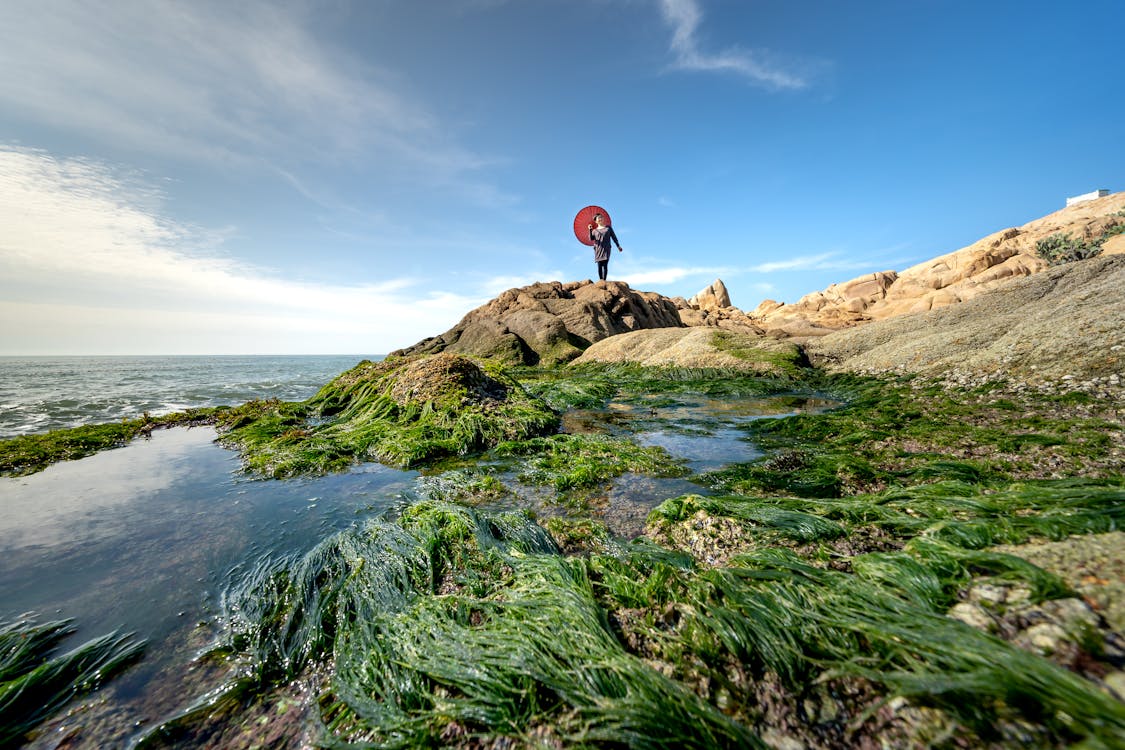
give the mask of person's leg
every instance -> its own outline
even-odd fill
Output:
[[[597,264],[598,274],[599,280],[606,280],[608,275],[608,261],[598,261]]]

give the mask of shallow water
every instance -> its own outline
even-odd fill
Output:
[[[195,652],[210,636],[210,631],[197,625],[213,620],[215,595],[233,566],[260,555],[304,551],[325,536],[370,513],[390,508],[411,487],[416,474],[369,463],[341,475],[281,482],[250,479],[241,473],[237,455],[215,444],[211,428],[175,428],[81,460],[57,464],[40,473],[20,478],[0,478],[0,598],[5,619],[33,611],[43,620],[73,616],[80,631],[63,645],[69,647],[111,630],[133,631],[150,642],[144,661],[102,691],[113,705],[112,720],[99,727],[101,747],[120,746],[136,723],[147,724],[184,703],[197,689],[177,684]]]
[[[3,619],[34,611],[43,620],[73,616],[80,631],[65,646],[120,628],[150,641],[144,660],[97,693],[76,716],[49,722],[33,747],[53,747],[83,726],[67,747],[122,747],[143,727],[155,723],[214,685],[221,675],[191,660],[212,638],[217,597],[234,568],[260,556],[304,552],[329,534],[373,513],[380,513],[416,495],[418,474],[369,463],[333,476],[280,481],[252,479],[242,473],[238,455],[214,443],[215,432],[209,428],[175,428],[81,460],[57,464],[26,478],[0,478],[0,597]],[[645,403],[612,403],[604,409],[573,412],[563,420],[567,430],[633,434],[644,444],[661,446],[696,473],[760,456],[739,428],[751,420],[825,407],[822,401],[783,398],[727,401],[682,396],[656,409]],[[666,498],[708,490],[683,478],[669,479],[627,474],[586,497],[585,508],[604,519],[616,535],[630,537],[640,533],[649,510]],[[547,516],[568,512],[549,489],[519,487],[512,502]]]

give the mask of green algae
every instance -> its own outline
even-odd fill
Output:
[[[81,458],[103,450],[124,445],[141,433],[141,425],[135,421],[98,425],[92,425],[53,431],[47,434],[18,436],[0,441],[0,475],[20,476],[36,472],[53,463]]]
[[[55,430],[42,434],[18,436],[0,440],[0,476],[21,476],[35,473],[57,462],[79,459],[106,450],[124,446],[137,437],[150,435],[154,430],[179,426],[193,426],[213,423],[217,414],[224,410],[220,408],[200,408],[154,417],[146,413],[139,418],[112,423],[89,425]]]
[[[752,733],[624,649],[608,625],[584,560],[559,556],[548,534],[524,516],[480,513],[449,504],[426,502],[404,508],[396,520],[377,520],[333,536],[303,557],[261,562],[229,590],[224,600],[226,636],[216,650],[244,665],[224,693],[243,696],[292,679],[305,670],[331,664],[331,676],[315,703],[325,745],[338,746],[360,743],[367,747],[471,746],[499,739],[528,747],[547,740],[576,746],[695,747],[763,747]],[[154,746],[184,736],[219,703],[213,696],[149,732],[139,746]]]
[[[698,638],[713,638],[742,662],[781,676],[786,683],[806,682],[827,670],[870,680],[887,688],[892,694],[916,698],[938,707],[985,740],[1001,722],[1019,719],[1034,721],[1059,738],[1091,738],[1108,742],[1125,730],[1125,707],[1087,681],[1039,657],[947,617],[916,594],[918,589],[886,584],[904,578],[903,574],[878,580],[811,567],[785,551],[767,550],[738,558],[734,567],[701,573],[695,608]]]
[[[543,402],[533,397],[496,365],[481,366],[469,359],[450,355],[363,363],[337,377],[306,403],[263,402],[255,408],[222,415],[222,442],[240,448],[251,471],[275,477],[340,470],[360,460],[377,460],[392,466],[413,467],[444,456],[465,455],[507,441],[524,439],[557,429],[559,416]]]
[[[209,656],[231,661],[232,681],[147,735],[142,747],[189,737],[212,717],[232,716],[302,680],[318,686],[311,710],[328,746],[402,747],[425,746],[753,746],[777,727],[809,747],[859,746],[883,736],[875,719],[897,698],[932,717],[937,728],[905,725],[888,743],[969,746],[1022,742],[1051,747],[1081,742],[1108,748],[1125,729],[1123,708],[1093,682],[944,614],[980,577],[1021,583],[1035,603],[1074,595],[1059,577],[991,546],[1116,530],[1125,522],[1125,482],[1111,454],[1121,426],[1087,399],[1004,391],[1000,386],[957,390],[912,379],[806,375],[801,383],[729,372],[603,367],[533,372],[439,363],[435,378],[402,377],[417,359],[363,364],[302,405],[262,401],[218,412],[213,419],[271,474],[332,469],[368,458],[434,467],[418,486],[425,500],[332,537],[305,555],[255,561],[238,572],[223,598],[224,639]],[[604,524],[588,517],[552,518],[542,528],[526,515],[469,510],[445,500],[477,504],[512,495],[501,476],[564,494],[603,484],[626,471],[673,477],[687,472],[666,454],[613,434],[551,434],[557,410],[601,408],[611,398],[652,412],[638,422],[661,423],[660,408],[678,406],[701,394],[726,399],[792,392],[832,396],[846,403],[829,412],[759,420],[742,429],[769,453],[764,459],[706,474],[699,483],[723,494],[672,497],[651,512],[648,538],[627,544],[612,538]],[[708,559],[709,534],[723,535],[724,555]],[[477,452],[479,461],[447,463],[438,459]],[[1081,646],[1096,662],[1097,637]]]
[[[580,488],[594,487],[627,472],[645,473],[654,476],[672,477],[688,475],[689,471],[661,448],[641,446],[629,440],[594,434],[557,434],[528,440],[505,442],[497,445],[493,453],[497,457],[520,457],[524,459],[519,471],[518,480],[529,485],[548,485],[560,492]]]
[[[744,427],[750,439],[770,453],[755,464],[741,464],[707,475],[703,480],[717,490],[739,494],[790,494],[808,497],[846,497],[892,486],[958,478],[980,483],[1070,475],[1097,476],[1121,475],[1121,463],[1111,459],[1112,436],[1122,430],[1119,422],[1081,411],[1086,402],[1061,400],[1058,394],[1012,393],[998,400],[990,389],[952,390],[903,378],[861,378],[854,376],[813,376],[808,384],[845,402],[836,410],[755,421]]]
[[[55,654],[62,640],[76,631],[71,619],[39,623],[29,620],[0,623],[0,747],[14,747],[23,743],[25,736],[44,720],[76,696],[91,691],[140,658],[145,644],[130,634],[111,633],[88,641],[62,654]]]
[[[713,333],[710,344],[717,350],[725,352],[739,359],[750,362],[769,372],[777,373],[785,377],[798,378],[810,367],[809,361],[801,348],[795,344],[787,342],[771,341],[768,347],[762,346],[758,337],[747,337],[723,330],[717,330]]]
[[[214,651],[239,666],[224,693],[244,703],[309,673],[322,673],[321,689],[311,707],[326,746],[404,747],[482,745],[616,747],[764,747],[756,732],[765,728],[755,684],[775,684],[779,700],[807,706],[809,687],[827,679],[857,681],[875,691],[860,705],[841,704],[844,722],[813,726],[824,742],[845,740],[844,725],[858,726],[878,707],[898,695],[935,710],[950,732],[971,744],[995,741],[1007,727],[1032,722],[1048,746],[1080,740],[1110,742],[1125,729],[1125,707],[1089,682],[1043,658],[944,616],[960,585],[983,572],[1030,582],[1038,600],[1067,595],[1068,589],[1055,577],[1011,555],[970,550],[922,535],[900,552],[855,556],[850,572],[820,568],[783,549],[769,546],[735,557],[726,568],[699,567],[690,557],[642,540],[628,545],[603,536],[582,557],[561,556],[552,538],[526,515],[489,513],[427,500],[333,536],[303,556],[259,561],[233,582],[223,601],[226,634]],[[191,728],[223,703],[214,697],[148,733],[142,747],[190,736]]]
[[[667,532],[669,525],[684,524],[700,511],[710,516],[735,519],[745,525],[747,542],[762,534],[804,542],[834,539],[838,536],[874,526],[903,541],[921,537],[942,540],[970,550],[1001,544],[1019,544],[1034,539],[1061,539],[1071,535],[1102,533],[1125,527],[1125,478],[1108,480],[1078,479],[1029,481],[998,486],[982,486],[954,480],[894,488],[879,493],[838,498],[768,497],[729,495],[713,497],[688,496],[666,500],[648,516],[653,533]]]

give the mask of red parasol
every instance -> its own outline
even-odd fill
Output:
[[[573,226],[575,235],[578,240],[584,244],[590,246],[594,244],[589,238],[589,232],[588,225],[594,222],[594,216],[600,213],[604,218],[607,226],[612,226],[611,218],[606,210],[596,205],[592,205],[581,209],[575,217]]]

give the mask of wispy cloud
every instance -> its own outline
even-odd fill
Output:
[[[841,253],[837,251],[832,251],[811,255],[798,256],[779,261],[768,261],[744,268],[741,272],[766,274],[795,271],[846,271],[869,270],[873,265],[878,265],[872,257],[841,257]]]
[[[711,280],[724,275],[730,275],[734,274],[734,269],[723,267],[669,267],[638,272],[625,272],[620,278],[631,286],[640,287],[656,284],[672,284],[687,279],[698,277]]]
[[[482,295],[488,298],[494,297],[509,289],[527,286],[537,283],[559,280],[567,277],[563,271],[555,269],[516,275],[503,275],[490,277],[481,281],[476,287]]]
[[[351,350],[379,351],[406,345],[452,325],[475,299],[435,289],[419,292],[417,279],[387,278],[370,284],[337,285],[292,281],[269,270],[230,259],[222,253],[223,235],[173,221],[162,216],[160,193],[134,175],[123,175],[104,164],[88,160],[57,159],[43,152],[0,147],[0,292],[0,300],[10,314],[18,316],[12,305],[64,305],[92,310],[117,310],[118,314],[104,316],[106,325],[122,326],[121,311],[131,311],[138,327],[148,319],[175,316],[179,323],[172,330],[188,330],[193,319],[201,330],[213,330],[219,320],[231,328],[246,324],[269,333],[267,351],[323,351],[317,337],[347,331],[366,345]],[[13,330],[0,335],[0,350],[11,351],[12,345],[4,340]]]
[[[487,189],[472,183],[471,176],[493,160],[460,145],[455,135],[410,91],[402,78],[316,38],[306,4],[249,0],[237,3],[152,1],[99,3],[62,0],[45,4],[32,0],[8,0],[0,5],[0,107],[63,131],[80,132],[83,137],[189,161],[228,165],[277,165],[290,170],[306,164],[379,164],[380,173],[445,185],[465,181],[478,191]]]
[[[698,37],[698,29],[704,17],[698,0],[659,0],[662,17],[672,30],[671,50],[674,56],[674,67],[686,71],[731,73],[745,78],[759,85],[777,89],[800,89],[808,86],[808,81],[801,75],[766,61],[764,53],[747,50],[736,47],[718,52],[710,52],[703,49]]]

